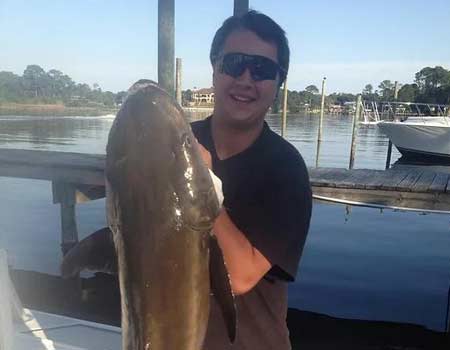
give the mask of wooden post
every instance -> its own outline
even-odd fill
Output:
[[[389,139],[388,144],[387,156],[386,160],[385,169],[389,169],[391,161],[392,147],[392,143]]]
[[[392,143],[390,139],[389,139],[388,143],[388,147],[386,160],[385,169],[389,169],[391,161],[392,151]],[[394,100],[396,101],[398,98],[398,81],[395,81],[394,90]],[[396,108],[396,106],[394,106],[394,115],[393,119],[395,120]]]
[[[358,94],[356,104],[356,111],[353,117],[352,130],[352,137],[350,154],[349,169],[352,169],[354,165],[354,161],[356,150],[356,142],[357,132],[360,114],[361,112],[361,104],[362,104],[361,100],[361,96],[362,95]]]
[[[318,167],[319,167],[319,161],[320,151],[321,141],[318,140],[317,144],[316,155],[316,161],[315,166]]]
[[[182,59],[180,58],[176,58],[176,99],[179,105],[181,106],[182,104],[182,82],[181,84],[182,76]]]
[[[76,206],[76,189],[74,185],[68,183],[56,182],[52,182],[53,202],[60,204],[61,216],[61,247],[64,256],[78,241],[78,235],[76,221],[75,204]]]
[[[395,81],[394,90],[394,100],[397,100],[398,98],[398,92],[399,90],[398,85],[398,81]]]
[[[240,16],[248,12],[249,10],[249,0],[234,0],[234,10],[233,15],[236,16]]]
[[[170,94],[174,97],[174,0],[158,0],[158,83]]]
[[[321,108],[319,121],[318,132],[317,146],[316,153],[316,167],[318,167],[320,155],[320,144],[322,140],[322,131],[323,121],[324,111],[325,91],[325,85],[326,77],[324,77],[322,83],[322,89]]]
[[[287,99],[288,95],[287,82],[287,78],[284,83],[283,96],[282,116],[282,120],[281,135],[283,137],[285,137],[286,133],[287,115]]]
[[[326,77],[324,77],[322,83],[322,88],[321,107],[319,123],[318,136],[318,141],[321,141],[322,139],[322,130],[324,111],[325,92],[325,85]]]

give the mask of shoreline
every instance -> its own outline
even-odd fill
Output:
[[[116,114],[119,108],[113,108],[103,107],[105,108],[83,106],[81,107],[68,107],[62,104],[22,104],[8,103],[6,104],[0,104],[0,115],[5,116],[9,115],[14,116],[53,116],[57,117],[62,116],[101,116],[111,114]]]

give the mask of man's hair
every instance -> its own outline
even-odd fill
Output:
[[[252,10],[240,16],[232,16],[225,20],[221,27],[217,31],[212,42],[210,53],[210,59],[212,66],[216,63],[222,52],[226,40],[231,33],[241,30],[247,30],[255,33],[258,37],[267,42],[275,44],[277,48],[278,63],[286,72],[280,72],[280,86],[284,82],[289,66],[289,60],[290,52],[287,38],[286,37],[285,32],[276,22],[266,15],[253,10]]]

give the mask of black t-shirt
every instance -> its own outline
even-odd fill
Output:
[[[308,231],[311,213],[312,195],[306,166],[299,152],[289,143],[271,130],[265,122],[261,134],[250,147],[238,154],[224,160],[218,159],[211,133],[211,117],[191,124],[194,134],[201,144],[211,153],[213,171],[222,181],[224,197],[224,206],[235,225],[244,233],[249,241],[270,261],[272,268],[251,291],[236,297],[238,320],[237,338],[232,347],[229,343],[226,328],[219,308],[213,296],[211,300],[211,310],[204,350],[286,350],[291,348],[286,324],[287,302],[287,282],[295,279],[299,262]]]

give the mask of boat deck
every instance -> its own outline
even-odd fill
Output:
[[[13,345],[13,350],[47,350],[51,349],[56,350],[76,350],[97,349],[118,350],[122,349],[121,329],[117,327],[87,321],[64,316],[27,309],[23,309],[24,322],[19,322],[15,324],[15,329]]]

